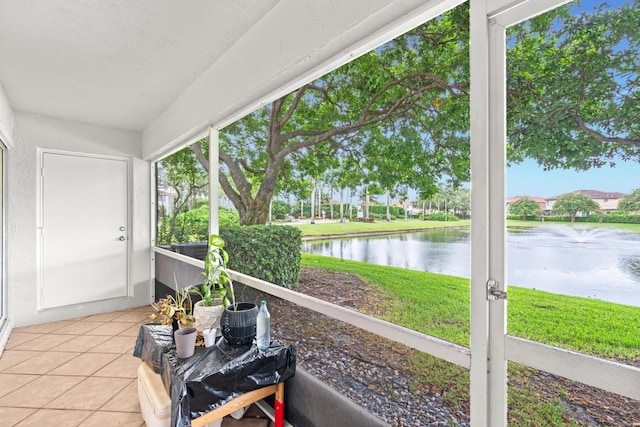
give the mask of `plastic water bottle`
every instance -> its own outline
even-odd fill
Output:
[[[271,341],[270,336],[270,315],[267,309],[266,301],[261,301],[261,302],[257,317],[256,328],[256,332],[257,346],[259,350],[264,350],[268,349]]]

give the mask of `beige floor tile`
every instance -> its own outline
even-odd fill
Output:
[[[137,337],[139,333],[140,327],[144,324],[150,322],[142,322],[144,323],[139,323],[127,329],[119,334],[121,336]],[[135,338],[134,341],[135,343]]]
[[[72,323],[74,321],[64,320],[55,322],[45,323],[24,327],[16,328],[14,332],[42,333],[45,334],[49,333],[54,332],[59,329]]]
[[[35,351],[9,350],[5,350],[0,358],[0,372],[6,371],[8,369],[31,358],[41,354],[41,352]]]
[[[91,335],[103,335],[114,336],[119,334],[125,330],[131,328],[134,324],[131,322],[121,322],[109,321],[96,328],[91,331]]]
[[[131,379],[113,378],[104,378],[90,377],[85,379],[63,394],[46,405],[47,408],[66,409],[96,410],[102,406],[122,390],[130,383]]]
[[[78,321],[74,322],[55,331],[56,334],[63,334],[80,335],[85,334],[94,329],[102,325],[102,322]]]
[[[90,352],[94,353],[116,353],[120,354],[125,353],[132,353],[135,344],[135,340],[133,337],[125,336],[115,336],[106,340],[99,345],[91,349]]]
[[[129,412],[139,412],[141,411],[139,403],[137,379],[133,379],[130,384],[121,391],[104,405],[99,409],[102,411]]]
[[[119,317],[113,320],[123,322],[137,322],[135,323],[146,321],[149,319],[149,315],[154,310],[150,309],[149,312],[137,312],[135,311],[126,313]]]
[[[78,356],[81,353],[71,352],[41,352],[41,353],[9,368],[4,371],[6,373],[37,374],[45,374],[61,365]]]
[[[50,351],[60,351],[81,352],[85,352],[99,345],[110,338],[107,336],[82,335],[74,337],[70,340],[60,344],[54,347],[52,347]]]
[[[140,312],[145,312],[149,313],[153,312],[154,309],[148,304],[149,305],[146,305],[134,308],[133,311]]]
[[[137,378],[137,370],[141,362],[139,358],[126,354],[120,356],[108,365],[96,372],[93,376],[98,377],[132,378]]]
[[[89,376],[96,372],[115,360],[118,355],[114,354],[98,353],[83,353],[77,357],[61,365],[49,372],[52,375],[64,375]]]
[[[84,319],[84,320],[88,321],[105,322],[113,321],[115,319],[119,317],[124,313],[121,312],[108,312],[110,313],[105,313],[89,316]]]
[[[25,350],[46,351],[59,344],[68,341],[73,338],[73,335],[49,334],[44,334],[36,339],[20,344],[13,349],[20,350]]]
[[[93,413],[90,417],[80,424],[80,427],[101,427],[108,426],[139,427],[145,425],[140,413],[113,412],[103,411],[99,411]]]
[[[31,414],[36,411],[35,409],[27,408],[0,407],[0,425],[5,426],[13,426],[30,415]]]
[[[37,375],[9,374],[0,374],[0,397],[8,394],[30,382],[40,377]]]
[[[68,427],[76,427],[84,420],[91,415],[91,411],[67,410],[40,409],[18,424],[16,427],[40,427],[45,426]]]
[[[43,336],[43,334],[29,333],[25,333],[17,332],[13,330],[5,347],[5,349],[12,349],[20,345],[30,341],[34,340]]]
[[[83,380],[83,377],[59,376],[46,375],[42,376],[1,398],[0,399],[0,406],[9,407],[42,408],[47,404]]]

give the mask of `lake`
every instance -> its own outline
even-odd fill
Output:
[[[507,232],[507,270],[508,284],[568,295],[595,298],[627,305],[640,306],[640,233],[603,229],[591,229],[561,225],[554,225]],[[470,277],[470,230],[447,229],[415,233],[303,242],[303,252],[334,257],[468,278]]]

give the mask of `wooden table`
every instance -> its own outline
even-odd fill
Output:
[[[275,394],[274,415],[275,423],[275,427],[284,427],[284,382],[278,384],[269,386],[243,394],[222,406],[214,410],[191,421],[192,427],[203,427],[207,424],[215,420],[219,419],[268,396]]]
[[[267,350],[259,351],[255,345],[236,348],[230,347],[222,337],[212,348],[198,347],[192,357],[178,360],[171,337],[172,333],[171,328],[158,325],[142,325],[134,351],[134,356],[139,357],[151,368],[160,374],[164,387],[171,400],[172,426],[181,426],[185,425],[202,426],[268,396],[275,394],[274,410],[276,427],[284,427],[284,381],[295,374],[295,349],[278,341],[273,341]],[[226,399],[232,399],[223,404]]]

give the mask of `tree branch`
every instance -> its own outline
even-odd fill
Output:
[[[209,165],[208,160],[204,155],[200,142],[199,141],[195,143],[190,145],[189,147],[191,151],[196,157],[196,158],[202,167],[208,172],[209,172]]]
[[[249,165],[245,159],[238,159],[237,162],[241,164],[244,169],[251,173],[256,174],[262,174],[266,172],[266,170],[264,169],[255,169]]]
[[[636,147],[640,147],[640,140],[636,139],[623,138],[619,137],[608,136],[601,133],[585,125],[579,113],[576,112],[575,117],[576,124],[579,129],[594,137],[602,142],[610,142],[628,146]]]
[[[277,121],[281,129],[284,125],[288,122],[295,112],[309,85],[305,85],[298,89],[292,103],[284,115],[281,120]]]
[[[246,199],[251,197],[251,191],[252,185],[247,180],[241,169],[240,165],[230,156],[222,150],[219,150],[219,159],[226,165],[229,170],[229,174],[235,185],[238,190],[237,191],[229,184],[228,189],[242,199],[242,206],[249,206],[251,201]],[[223,185],[223,190],[225,190],[225,194],[231,198],[224,186]],[[223,175],[225,180],[229,180],[224,173],[220,172],[221,175]]]

